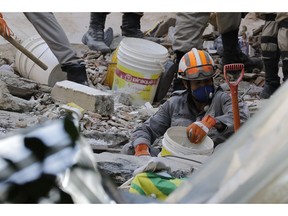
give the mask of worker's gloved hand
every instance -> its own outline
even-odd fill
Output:
[[[188,126],[186,130],[187,136],[190,141],[191,142],[196,144],[200,143],[207,134],[208,133],[210,128],[214,127],[216,123],[216,120],[212,117],[209,115],[207,115],[200,121],[195,122]]]
[[[141,143],[142,144],[138,144],[135,148],[135,154],[133,155],[138,156],[151,156],[149,152],[149,146],[147,144]]]
[[[11,32],[11,31],[7,24],[6,23],[6,22],[3,18],[3,16],[1,12],[0,15],[0,34],[5,37],[11,37],[9,36],[14,34],[12,33]]]

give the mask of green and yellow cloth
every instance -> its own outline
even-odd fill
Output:
[[[132,181],[130,187],[129,192],[146,196],[151,196],[162,201],[166,199],[168,195],[174,191],[184,180],[185,179],[182,179],[174,178],[169,175],[163,175],[159,173],[158,174],[154,172],[144,172],[137,174]]]

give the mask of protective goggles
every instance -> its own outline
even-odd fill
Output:
[[[209,78],[214,76],[215,72],[216,71],[217,67],[210,64],[206,64],[204,65],[203,65],[191,67],[186,68],[183,72],[181,71],[178,72],[178,77],[183,79],[190,80],[200,80]]]

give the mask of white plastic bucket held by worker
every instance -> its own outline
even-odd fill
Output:
[[[162,151],[160,152],[160,156],[173,155],[186,158],[193,158],[194,155],[204,155],[208,156],[212,154],[213,152],[214,143],[212,139],[208,136],[206,136],[202,142],[198,144],[195,144],[191,143],[187,137],[186,132],[186,127],[176,126],[178,127],[170,127],[166,132],[162,141]]]

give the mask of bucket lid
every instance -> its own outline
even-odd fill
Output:
[[[178,126],[174,127],[170,127],[166,132],[164,135],[164,138],[162,142],[163,146],[169,151],[173,154],[178,155],[191,155],[195,154],[204,155],[208,155],[212,154],[213,150],[214,144],[213,140],[208,136],[206,136],[202,142],[198,144],[195,144],[191,143],[187,137],[186,132],[186,127]]]
[[[152,73],[156,71],[164,72],[164,64],[167,62],[158,62],[158,64],[155,60],[155,62],[145,63],[144,61],[140,60],[136,60],[136,58],[130,57],[127,55],[123,55],[120,51],[117,56],[118,60],[118,62],[124,62],[125,64],[141,70],[142,71],[150,71],[150,73]]]
[[[120,45],[126,49],[138,54],[139,55],[158,58],[162,59],[164,58],[165,59],[168,55],[168,49],[163,46],[157,43],[147,40],[139,38],[135,38],[128,37],[121,39]]]
[[[140,56],[139,53],[137,54],[131,52],[126,50],[122,47],[124,46],[119,46],[118,56],[121,56],[126,58],[130,60],[128,61],[134,62],[138,64],[145,66],[143,67],[148,67],[157,68],[161,67],[161,63],[163,66],[168,60],[168,55],[164,58],[156,58],[152,56]]]

